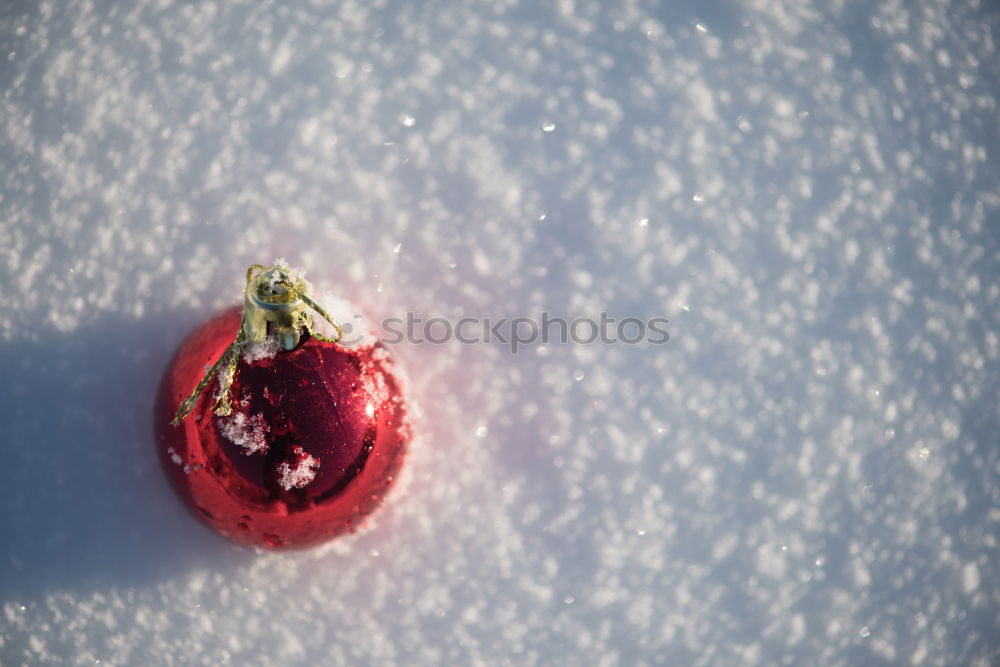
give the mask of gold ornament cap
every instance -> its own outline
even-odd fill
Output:
[[[307,290],[306,282],[280,264],[268,268],[258,265],[251,266],[248,272],[245,293],[243,328],[248,343],[262,343],[268,335],[268,322],[273,323],[279,344],[285,350],[294,349],[299,343],[303,326],[307,319],[311,323],[311,314],[306,310],[307,306],[301,297]],[[254,276],[254,269],[266,269]]]

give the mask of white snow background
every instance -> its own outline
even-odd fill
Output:
[[[1000,426],[998,358],[1000,179],[1000,9],[985,2],[747,0],[496,2],[8,2],[0,10],[0,424],[0,663],[137,665],[506,664],[994,665],[1000,663]],[[410,311],[427,316],[666,316],[672,321],[667,345],[550,345],[511,353],[502,345],[399,345],[392,349],[409,377],[409,399],[422,410],[406,488],[364,532],[311,551],[273,554],[233,547],[193,519],[171,493],[153,453],[151,404],[165,364],[185,335],[218,308],[239,301],[245,266],[277,257],[307,268],[310,281],[356,303],[373,322]]]

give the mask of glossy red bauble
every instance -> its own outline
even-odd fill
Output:
[[[409,438],[404,405],[388,354],[379,344],[355,349],[307,337],[294,349],[260,356],[244,353],[238,362],[231,387],[233,414],[220,417],[212,412],[219,389],[215,380],[200,396],[192,414],[173,427],[170,423],[180,404],[229,345],[241,324],[241,308],[233,308],[217,315],[191,334],[174,356],[161,383],[155,409],[157,448],[174,490],[197,515],[226,538],[248,545],[289,548],[311,546],[353,529],[382,502],[401,465]]]

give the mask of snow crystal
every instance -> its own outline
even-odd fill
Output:
[[[243,347],[242,357],[245,362],[251,364],[261,360],[274,357],[281,349],[281,346],[276,335],[268,334],[264,340],[258,343],[249,343]]]
[[[170,456],[171,460],[174,464],[179,466],[182,465],[183,461],[182,457],[175,451],[173,447],[169,447],[167,452]]]
[[[963,590],[966,594],[970,594],[976,591],[980,585],[980,576],[978,567],[975,562],[969,562],[963,567],[961,577]]]
[[[315,477],[319,468],[319,462],[315,458],[308,454],[302,454],[293,465],[284,461],[278,466],[279,480],[280,486],[286,490],[290,490],[294,488],[301,488],[309,484]]]
[[[266,433],[270,430],[265,422],[262,414],[258,414],[251,417],[240,411],[235,411],[229,417],[219,417],[219,426],[222,434],[231,442],[241,447],[247,455],[266,452],[268,448]]]
[[[306,271],[301,268],[292,268],[284,258],[276,258],[273,262],[271,266],[279,270],[273,272],[266,276],[264,285],[271,294],[276,293],[282,281],[286,278],[299,278],[305,286],[307,292],[311,292],[309,282],[305,279]]]

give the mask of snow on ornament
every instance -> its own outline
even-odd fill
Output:
[[[281,261],[270,267],[254,265],[248,269],[243,309],[234,306],[217,314],[192,333],[180,347],[162,379],[154,412],[158,452],[173,488],[194,513],[229,540],[248,545],[277,548],[307,547],[353,530],[382,502],[401,466],[410,435],[399,384],[387,352],[376,339],[351,347],[339,344],[344,331],[309,294],[309,285]],[[314,312],[331,325],[333,336],[323,336],[315,329]]]

